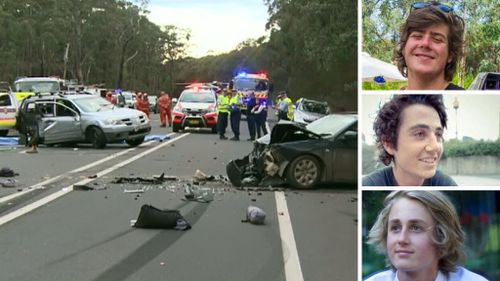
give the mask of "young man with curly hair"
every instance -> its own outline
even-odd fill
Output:
[[[437,167],[443,152],[443,134],[447,121],[447,116],[443,102],[442,95],[399,95],[394,95],[392,99],[382,106],[378,113],[373,126],[375,133],[379,159],[386,167],[363,177],[363,186],[455,186],[456,184],[450,177],[438,171]]]

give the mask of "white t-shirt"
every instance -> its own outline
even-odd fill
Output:
[[[455,272],[450,272],[448,276],[443,273],[440,270],[434,281],[488,281],[487,279],[462,267],[459,266]],[[399,281],[397,275],[397,271],[389,270],[377,273],[371,276],[364,281]]]

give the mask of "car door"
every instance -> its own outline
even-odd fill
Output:
[[[44,139],[44,144],[51,144],[68,142],[81,141],[81,131],[80,118],[77,112],[63,103],[61,99],[56,101],[48,101],[40,104],[41,115],[41,135]]]
[[[337,182],[356,183],[357,181],[357,123],[351,126],[346,130],[335,138],[333,145],[333,152],[332,156],[333,158],[333,181]]]

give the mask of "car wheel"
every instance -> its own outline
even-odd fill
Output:
[[[0,130],[0,137],[4,137],[8,135],[9,130]]]
[[[304,155],[296,158],[292,161],[287,170],[286,176],[288,181],[293,187],[301,189],[310,189],[314,187],[320,180],[321,172],[320,165],[318,161],[315,157],[308,155]]]
[[[139,137],[141,138],[138,138],[126,140],[126,142],[129,146],[134,147],[138,146],[143,143],[144,139],[144,137]]]
[[[180,128],[180,126],[175,124],[173,124],[172,129],[173,132],[179,132]]]
[[[106,139],[104,134],[101,129],[100,129],[96,127],[93,127],[87,130],[87,140],[91,143],[94,148],[103,149],[106,145]]]

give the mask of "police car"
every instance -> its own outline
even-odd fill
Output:
[[[173,122],[172,127],[173,132],[179,132],[179,130],[183,130],[187,127],[194,128],[210,128],[213,134],[217,132],[217,119],[216,96],[214,90],[203,86],[202,84],[191,84],[182,92],[175,106],[172,111]]]

